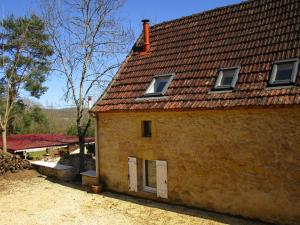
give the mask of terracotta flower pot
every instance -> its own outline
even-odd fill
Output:
[[[92,185],[92,192],[97,194],[102,192],[103,190],[103,189],[102,185],[94,184],[96,185]]]

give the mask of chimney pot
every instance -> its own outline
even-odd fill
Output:
[[[143,21],[142,19],[143,25],[143,30],[144,38],[144,42],[143,53],[145,53],[149,51],[150,49],[150,34],[149,19],[144,19]]]
[[[142,22],[145,23],[150,22],[150,20],[148,19],[143,19]]]
[[[91,109],[92,107],[92,96],[88,96],[88,108]]]

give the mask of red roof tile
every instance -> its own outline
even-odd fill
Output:
[[[221,8],[167,22],[152,26],[150,30],[151,50],[148,54],[140,55],[133,51],[128,56],[109,87],[91,111],[97,112],[139,110],[194,109],[206,109],[253,106],[286,105],[299,104],[300,86],[299,70],[297,75],[296,86],[286,89],[266,89],[269,75],[274,61],[300,57],[300,0],[251,0],[240,4]],[[217,77],[217,68],[241,66],[239,77],[235,88],[232,93],[210,93]],[[142,101],[136,99],[142,97],[154,76],[168,73],[176,73],[166,93],[167,98]],[[135,46],[140,46],[144,43],[140,37]]]
[[[38,148],[56,146],[61,146],[70,144],[74,144],[78,143],[78,137],[74,136],[70,136],[59,134],[26,134],[22,135],[11,135],[7,137],[8,149],[14,151],[27,149]],[[85,142],[95,142],[94,138],[85,138]],[[2,139],[0,139],[0,147],[2,147]]]

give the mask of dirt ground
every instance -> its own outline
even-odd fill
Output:
[[[0,225],[7,225],[21,224],[28,225],[40,224],[44,225],[49,224],[78,224],[82,225],[89,224],[94,225],[98,224],[111,225],[120,224],[125,225],[129,224],[136,225],[158,224],[187,225],[193,224],[210,225],[224,224],[239,225],[264,225],[261,223],[242,219],[204,211],[154,202],[106,192],[102,194],[93,194],[87,189],[78,184],[62,183],[47,178],[39,174],[33,170],[10,174],[0,177]]]

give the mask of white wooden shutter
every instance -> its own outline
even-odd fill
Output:
[[[157,185],[157,197],[166,198],[168,198],[167,179],[167,161],[163,161],[157,160],[156,163],[156,167]]]
[[[133,157],[128,157],[128,175],[129,187],[129,191],[132,191],[137,192],[137,163],[137,159]]]

